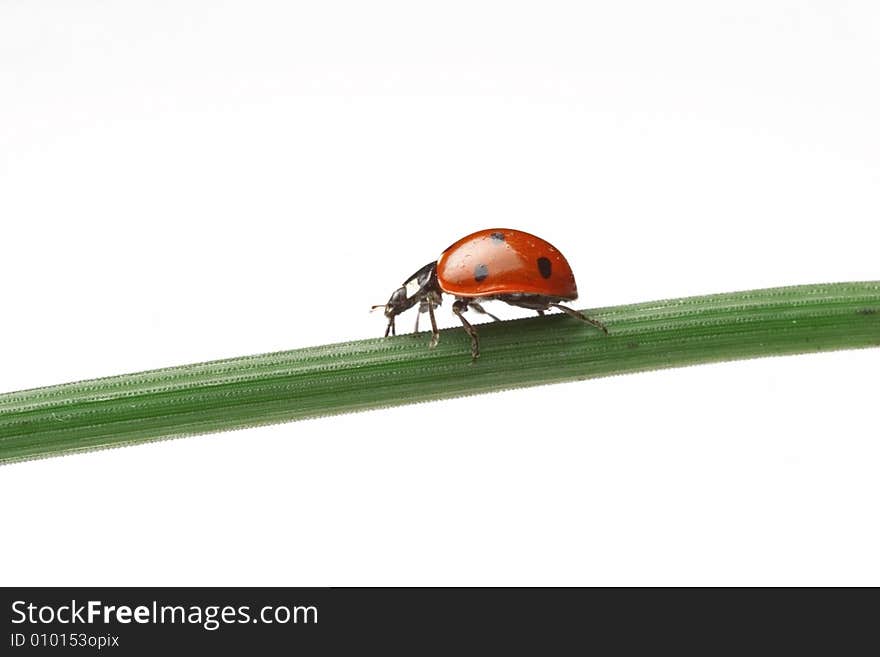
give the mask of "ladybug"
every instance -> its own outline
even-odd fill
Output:
[[[483,308],[482,301],[498,300],[519,307],[535,310],[540,315],[552,307],[608,333],[603,324],[559,303],[576,299],[578,294],[574,275],[565,257],[553,246],[537,236],[515,229],[493,228],[479,231],[462,238],[443,251],[437,261],[427,264],[412,275],[393,293],[383,308],[388,321],[385,336],[396,335],[395,317],[417,305],[416,332],[420,313],[428,312],[432,329],[431,349],[438,344],[439,335],[433,308],[442,304],[442,293],[455,296],[452,309],[471,339],[472,359],[479,357],[479,338],[476,330],[462,314],[469,309],[499,319]]]

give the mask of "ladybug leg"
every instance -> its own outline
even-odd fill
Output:
[[[588,317],[580,312],[562,305],[554,303],[550,303],[549,306],[557,308],[569,315],[575,318],[585,322],[603,331],[607,336],[608,332],[607,326],[597,320]]]
[[[414,332],[418,333],[419,330],[420,316],[423,313],[428,312],[430,304],[427,300],[422,300],[419,304],[417,313],[416,314]]]
[[[433,349],[439,343],[439,333],[434,312],[435,304],[428,301],[423,301],[420,306],[419,311],[416,315],[416,319],[414,332],[418,334],[419,320],[421,313],[428,312],[431,323],[432,338],[428,346]]]
[[[462,323],[465,330],[471,338],[471,344],[472,360],[476,360],[479,356],[479,339],[476,329],[464,318],[463,314],[468,308],[468,302],[459,298],[453,304],[452,310],[458,317]]]
[[[384,337],[388,338],[389,334],[396,336],[395,318],[393,316],[389,318],[389,322],[385,332]]]
[[[487,315],[495,321],[502,321],[493,314],[488,312],[483,308],[481,304],[474,302],[470,302],[469,307],[478,313]]]
[[[432,329],[432,335],[431,340],[429,344],[429,348],[435,348],[439,341],[440,336],[435,317],[434,310],[434,304],[429,302],[428,307],[429,318],[430,318]]]
[[[538,315],[543,317],[545,314],[545,312],[544,311],[539,309],[539,310],[535,311],[539,314]]]

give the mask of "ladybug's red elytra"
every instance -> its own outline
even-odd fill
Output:
[[[418,304],[415,328],[418,332],[418,316],[425,311],[429,314],[432,328],[431,348],[440,340],[433,308],[442,304],[442,293],[455,295],[452,311],[460,320],[471,339],[472,359],[479,357],[479,339],[476,329],[462,316],[469,308],[499,320],[480,305],[482,301],[499,300],[515,306],[536,310],[540,316],[550,308],[556,308],[607,333],[607,329],[603,324],[559,303],[576,299],[578,294],[574,275],[565,257],[554,247],[543,239],[519,230],[502,228],[493,228],[479,231],[462,238],[443,251],[438,260],[423,267],[410,277],[391,296],[383,310],[389,321],[384,336],[396,334],[395,317]]]

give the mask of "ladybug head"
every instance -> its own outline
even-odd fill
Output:
[[[435,304],[439,304],[440,291],[436,275],[436,262],[432,262],[419,270],[414,274],[400,287],[393,292],[387,303],[383,306],[374,306],[374,308],[384,308],[384,314],[389,320],[386,336],[389,332],[394,333],[394,318],[414,306],[430,298],[436,298]]]
[[[406,286],[402,286],[395,290],[384,307],[384,312],[386,317],[391,318],[409,309],[417,301],[414,299],[408,299]]]
[[[402,286],[395,290],[384,307],[385,316],[391,318],[407,310],[424,299],[438,288],[436,276],[436,262],[432,262],[419,270],[405,281]]]

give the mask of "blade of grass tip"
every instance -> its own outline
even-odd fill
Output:
[[[480,325],[482,357],[472,364],[468,337],[460,328],[443,331],[439,347],[429,351],[427,333],[329,345],[176,367],[66,384],[0,395],[0,463],[175,437],[494,391],[662,368],[755,357],[880,346],[880,281],[796,286],[639,303],[584,311],[609,326],[608,337],[563,314]]]

